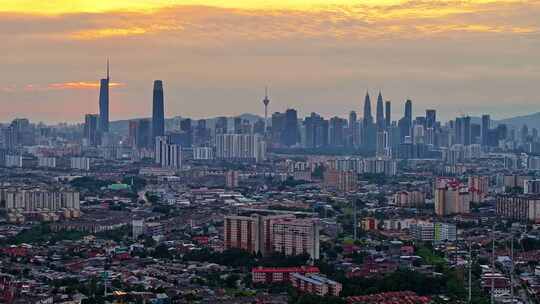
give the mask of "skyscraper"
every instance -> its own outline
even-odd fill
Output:
[[[283,144],[290,147],[296,145],[299,141],[299,133],[298,124],[297,111],[294,109],[287,109],[285,113],[285,118],[284,127],[283,131],[281,135],[282,141]]]
[[[97,146],[98,144],[98,123],[99,119],[98,115],[94,114],[86,114],[85,117],[84,133],[84,137],[87,141],[88,146]]]
[[[99,106],[99,129],[100,133],[105,133],[109,131],[109,83],[110,79],[109,70],[109,62],[107,59],[107,78],[101,79],[100,82]]]
[[[488,146],[489,144],[489,140],[490,120],[490,115],[485,114],[487,115],[482,115],[481,136],[481,142],[483,146]]]
[[[373,123],[373,117],[371,111],[371,103],[369,93],[367,92],[365,97],[364,108],[364,119],[363,117],[364,123]]]
[[[405,103],[404,117],[403,118],[399,120],[398,125],[400,137],[400,143],[404,143],[407,136],[411,136],[413,134],[411,133],[412,127],[412,101],[408,99]]]
[[[426,127],[429,128],[434,128],[436,123],[436,110],[432,109],[427,109],[426,112]]]
[[[153,100],[152,123],[152,141],[154,141],[156,137],[165,135],[165,129],[164,124],[165,126],[164,115],[164,103],[163,84],[161,80],[155,80],[153,90]]]
[[[388,128],[390,127],[392,122],[391,119],[391,101],[387,100],[385,103],[385,127]]]
[[[366,149],[371,151],[375,150],[376,142],[376,129],[374,125],[373,117],[371,113],[371,103],[369,93],[366,93],[364,104],[364,115],[362,127],[362,142],[365,148]]]
[[[379,130],[383,130],[385,127],[384,108],[384,105],[382,95],[380,91],[379,90],[378,99],[377,97],[376,115],[376,119],[377,129]]]

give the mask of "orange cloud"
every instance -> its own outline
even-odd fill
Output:
[[[78,82],[73,82],[53,83],[45,85],[28,84],[22,87],[22,90],[27,92],[38,91],[66,90],[94,90],[100,87],[100,82],[90,82],[80,81]],[[122,87],[126,84],[115,82],[110,82],[109,85],[110,88]],[[16,86],[9,86],[3,89],[9,90],[12,92],[19,90]]]

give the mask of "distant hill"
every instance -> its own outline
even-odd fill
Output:
[[[538,113],[534,113],[526,115],[509,118],[496,121],[496,123],[503,123],[518,129],[522,127],[525,123],[528,127],[530,131],[533,127],[540,131],[540,112],[536,112]]]

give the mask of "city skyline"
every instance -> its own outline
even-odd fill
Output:
[[[111,4],[105,1],[71,2],[58,0],[48,4],[35,1],[0,2],[1,32],[6,52],[0,60],[4,72],[0,77],[0,121],[8,121],[16,117],[28,117],[34,121],[57,122],[62,121],[81,122],[85,113],[98,113],[96,101],[104,59],[110,56],[114,69],[114,81],[110,83],[110,120],[146,116],[151,112],[151,80],[163,79],[167,84],[166,116],[210,117],[225,114],[229,116],[246,112],[264,114],[260,102],[264,85],[272,87],[272,103],[268,111],[281,111],[289,107],[298,109],[303,116],[315,111],[325,116],[346,116],[350,110],[360,111],[363,92],[367,87],[374,95],[379,90],[394,104],[392,116],[398,118],[398,105],[408,98],[414,100],[417,109],[436,108],[444,121],[462,114],[480,115],[488,105],[493,118],[500,118],[535,112],[538,99],[533,84],[540,80],[538,1],[487,0],[462,2],[458,1],[367,1],[354,3],[349,1],[289,1],[285,5],[276,0],[264,5],[249,1],[122,1]]]

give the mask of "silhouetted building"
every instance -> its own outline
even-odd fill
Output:
[[[385,126],[386,128],[390,127],[392,122],[391,119],[391,100],[390,102],[389,100],[385,102]]]
[[[154,139],[159,136],[163,136],[165,133],[164,105],[163,84],[161,80],[155,80],[153,90],[153,101],[152,124],[152,138]]]
[[[107,78],[101,79],[100,82],[99,106],[99,129],[100,133],[105,133],[109,131],[109,84],[110,80],[109,71],[109,63],[107,59]]]
[[[86,114],[85,116],[84,135],[84,139],[86,139],[88,145],[91,146],[97,146],[99,143],[98,126],[99,116],[95,114]]]

